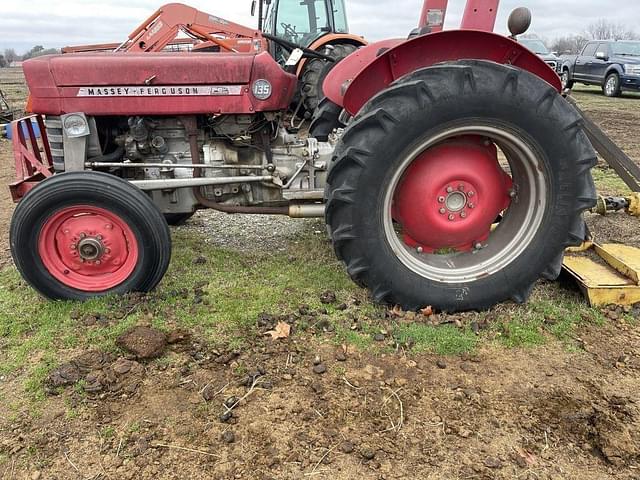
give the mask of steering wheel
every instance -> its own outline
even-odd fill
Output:
[[[289,41],[274,35],[262,32],[263,37],[279,45],[289,52],[291,52],[296,49],[302,50],[303,53],[302,58],[317,58],[332,62],[335,62],[335,58],[325,55],[308,48]]]
[[[295,29],[295,27],[290,24],[288,24],[283,22],[279,25],[284,29],[284,35],[288,37],[292,40],[296,40],[298,36],[298,34]]]

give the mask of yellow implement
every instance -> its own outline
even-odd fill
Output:
[[[606,244],[600,245],[593,243],[587,245],[587,249],[577,249],[567,252],[563,264],[564,269],[576,279],[587,298],[591,306],[600,306],[612,304],[625,305],[633,305],[640,302],[640,249],[620,244]]]

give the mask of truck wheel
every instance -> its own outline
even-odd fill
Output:
[[[168,227],[162,215],[146,194],[127,182],[112,175],[98,172],[73,172],[56,175],[38,185],[19,203],[13,216],[10,231],[11,251],[17,268],[28,283],[43,295],[52,299],[86,300],[91,297],[135,291],[149,291],[159,283],[167,269],[171,253],[171,240]]]
[[[605,82],[602,88],[605,96],[610,97],[619,97],[621,94],[620,76],[616,73],[611,73],[606,77]]]
[[[175,226],[182,226],[193,216],[195,212],[191,212],[187,213],[164,213],[164,217],[168,225]]]
[[[304,70],[300,79],[301,87],[301,91],[303,98],[303,105],[309,119],[314,114],[320,102],[324,97],[322,86],[324,80],[333,67],[346,57],[357,50],[357,46],[349,44],[339,44],[326,46],[321,53],[337,60],[333,63],[322,59],[309,59],[305,65]]]
[[[399,305],[410,311],[429,305],[448,312],[487,308],[508,299],[523,303],[540,276],[550,279],[559,276],[565,247],[582,243],[586,233],[582,212],[595,204],[596,196],[590,170],[596,163],[596,156],[582,128],[580,116],[552,87],[536,76],[516,68],[483,61],[462,61],[423,69],[406,76],[370,100],[345,130],[332,162],[326,192],[326,219],[336,254],[346,265],[348,273],[356,282],[371,289],[374,301]]]
[[[565,70],[562,71],[561,79],[563,91],[565,89],[572,89],[574,85],[574,81],[571,80],[569,71],[565,69]]]

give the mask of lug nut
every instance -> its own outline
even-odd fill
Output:
[[[468,206],[470,209],[474,209],[475,208],[475,204],[473,203],[469,203]]]
[[[458,186],[458,190],[460,191],[464,191],[465,187],[463,184],[461,184]]]
[[[448,217],[449,220],[452,221],[456,218],[455,217],[453,214],[450,214]]]
[[[446,191],[448,192],[446,193],[450,193],[453,192],[453,188],[451,186],[447,186]]]
[[[101,240],[103,239],[102,235],[98,235],[96,238],[97,240]]]
[[[439,211],[440,214],[444,214],[446,213],[446,209],[444,208],[440,208]]]
[[[439,203],[443,203],[445,202],[445,198],[444,196],[440,196],[439,198],[438,196],[438,201]]]
[[[466,211],[465,213],[464,211],[460,213],[460,217],[464,219],[465,218],[467,217]]]
[[[80,233],[80,238],[82,239],[86,238],[87,235],[83,232],[84,233]]]
[[[468,192],[468,197],[473,197],[475,194],[475,192],[473,191]]]

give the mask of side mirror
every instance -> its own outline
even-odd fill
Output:
[[[253,0],[251,6],[251,15],[252,17],[255,16],[256,8],[256,0]]]
[[[604,52],[597,52],[596,55],[596,59],[603,60],[603,61],[607,61],[608,59],[608,57],[606,53]]]
[[[509,17],[508,22],[508,28],[513,37],[515,37],[524,33],[528,30],[531,24],[532,20],[532,16],[531,12],[528,8],[524,7],[520,7],[513,10]]]

